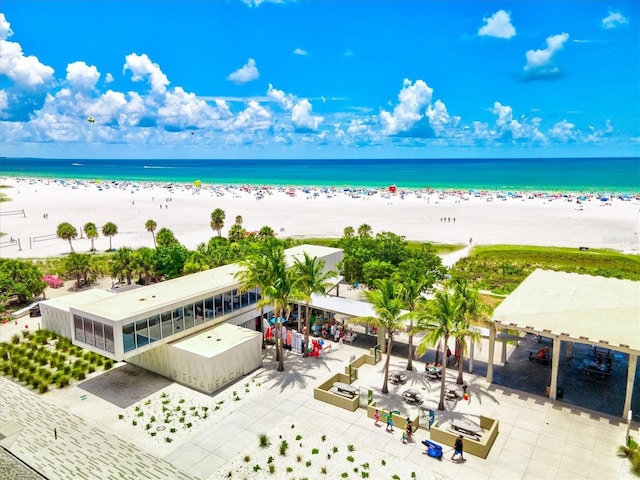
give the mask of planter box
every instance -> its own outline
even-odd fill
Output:
[[[484,429],[481,438],[476,440],[466,437],[464,439],[464,452],[481,458],[486,459],[495,441],[499,432],[498,427],[498,421],[488,417],[480,416],[480,426]],[[459,434],[450,431],[437,421],[430,429],[430,437],[432,441],[453,447],[455,440]]]

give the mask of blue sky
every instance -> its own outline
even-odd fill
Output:
[[[640,2],[571,0],[464,1],[374,0],[216,0],[97,1],[3,0],[0,6],[0,155],[70,158],[394,158],[606,156],[639,156],[640,147]]]

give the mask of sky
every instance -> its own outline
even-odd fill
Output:
[[[636,0],[515,0],[498,2],[479,0],[127,0],[3,0],[0,4],[0,155],[13,157],[88,158],[487,158],[640,156],[640,3]]]

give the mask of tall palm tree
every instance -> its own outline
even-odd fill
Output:
[[[403,302],[399,285],[388,279],[379,279],[374,281],[375,290],[365,292],[366,298],[372,305],[377,316],[373,317],[356,317],[351,319],[352,322],[376,327],[381,329],[385,329],[387,336],[386,358],[384,368],[384,377],[382,389],[382,393],[388,394],[388,377],[391,353],[393,345],[394,335],[396,331],[404,330],[404,322],[406,315],[402,309]]]
[[[70,252],[74,254],[74,249],[72,243],[73,239],[77,238],[78,234],[76,228],[71,224],[67,222],[63,222],[57,226],[56,233],[57,237],[64,240],[68,241],[70,246]]]
[[[460,304],[460,311],[454,336],[456,341],[456,350],[458,353],[458,375],[456,383],[460,385],[464,384],[463,371],[464,355],[467,349],[467,340],[480,345],[481,334],[478,330],[471,328],[472,323],[487,317],[490,313],[490,309],[480,301],[478,290],[469,286],[466,280],[457,278],[452,283],[454,290],[454,294],[457,298]]]
[[[241,215],[237,215],[235,218],[235,224],[240,225],[242,225],[243,221],[243,217]]]
[[[286,260],[283,247],[275,245],[271,248],[264,249],[263,257],[264,266],[267,270],[268,281],[262,292],[262,297],[257,306],[268,305],[273,307],[274,313],[276,320],[276,355],[278,362],[277,371],[284,371],[284,357],[282,341],[282,324],[287,322],[291,312],[291,303],[303,297],[297,289],[297,282],[292,268],[287,267]]]
[[[107,222],[102,228],[102,232],[103,236],[105,236],[109,237],[109,249],[111,252],[112,248],[112,237],[118,233],[118,229],[116,225],[112,222]]]
[[[324,261],[320,260],[316,257],[311,257],[305,251],[303,259],[295,258],[293,267],[297,280],[297,285],[298,289],[302,294],[305,301],[305,316],[307,324],[304,333],[304,347],[303,356],[308,357],[309,333],[311,327],[310,320],[310,303],[312,294],[326,294],[326,290],[332,285],[330,279],[337,276],[336,272],[331,270],[324,273]]]
[[[261,246],[258,250],[247,256],[242,260],[238,262],[241,268],[233,277],[239,282],[241,291],[248,291],[257,288],[262,292],[266,287],[272,283],[270,277],[271,271],[267,269],[266,254],[266,246]],[[263,338],[262,347],[265,348],[263,327],[264,311],[265,303],[258,302],[260,310],[260,330],[263,334]]]
[[[91,252],[95,252],[94,244],[94,240],[99,236],[98,230],[95,224],[91,222],[87,222],[83,227],[84,232],[87,237],[87,238],[91,240]]]
[[[363,224],[358,227],[357,233],[360,238],[366,237],[370,237],[372,232],[372,229],[370,225],[366,224]]]
[[[146,231],[152,233],[154,248],[158,245],[156,245],[155,231],[157,227],[157,223],[154,220],[150,219],[146,221],[145,226]]]
[[[96,272],[94,264],[94,258],[88,254],[80,254],[72,252],[65,260],[64,263],[65,273],[76,278],[76,288],[80,288],[83,278],[86,285],[88,276]]]
[[[221,235],[221,231],[224,226],[224,222],[226,215],[223,209],[217,208],[211,214],[211,218],[210,225],[213,230],[217,231],[219,238]]]
[[[440,290],[435,295],[433,300],[420,302],[416,311],[417,317],[417,322],[414,328],[414,333],[426,332],[426,334],[418,347],[418,355],[424,354],[428,346],[433,346],[437,344],[441,344],[443,349],[443,359],[446,359],[446,347],[449,339],[455,331],[460,309],[460,304],[457,298],[451,293],[445,290]],[[441,389],[438,410],[445,410],[444,402],[446,373],[446,361],[443,361],[442,368]]]
[[[344,228],[343,232],[343,236],[346,237],[353,237],[354,235],[355,230],[354,229],[352,226],[348,226]]]
[[[424,276],[416,278],[408,272],[404,271],[397,274],[396,279],[399,283],[401,291],[401,295],[403,303],[403,307],[409,311],[407,318],[409,320],[408,333],[408,347],[407,370],[412,371],[413,369],[412,362],[414,354],[413,341],[413,337],[414,313],[421,298],[424,290],[428,287],[429,283]]]

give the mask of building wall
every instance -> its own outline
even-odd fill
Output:
[[[211,394],[262,366],[262,339],[259,333],[247,331],[248,335],[239,340],[238,344],[229,349],[210,357],[202,355],[180,348],[180,342],[176,342],[159,346],[128,359],[127,362],[158,374],[171,380],[207,394]]]
[[[63,309],[41,302],[40,305],[42,317],[42,328],[48,330],[52,331],[60,335],[73,340],[71,315],[68,309]]]

